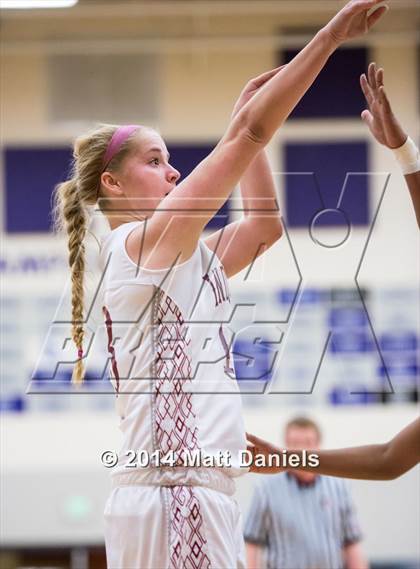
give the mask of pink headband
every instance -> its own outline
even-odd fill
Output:
[[[119,151],[122,145],[132,133],[136,130],[140,128],[140,125],[124,125],[117,128],[112,137],[107,147],[103,160],[103,172],[113,158]]]

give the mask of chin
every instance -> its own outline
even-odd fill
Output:
[[[312,473],[298,472],[297,475],[298,479],[300,480],[304,483],[310,483],[314,481],[317,475]]]

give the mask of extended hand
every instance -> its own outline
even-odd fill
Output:
[[[232,117],[236,115],[239,111],[255,94],[260,88],[264,85],[273,77],[286,66],[284,65],[266,72],[250,80],[246,85],[240,95],[235,105],[232,113]]]
[[[279,454],[283,453],[281,449],[264,440],[257,437],[249,433],[246,433],[247,441],[247,450],[251,452],[253,457],[252,463],[250,467],[250,472],[253,472],[263,474],[274,474],[285,470],[287,470],[277,466],[270,466],[269,455]],[[257,456],[265,456],[265,466],[255,466],[255,460]]]
[[[368,12],[383,0],[351,0],[327,25],[324,29],[338,46],[344,42],[353,38],[361,36],[367,33],[387,11],[388,7],[385,5],[379,7],[369,15]]]
[[[364,73],[359,80],[369,108],[363,111],[362,118],[369,128],[371,132],[378,142],[392,149],[401,147],[407,139],[407,135],[396,118],[393,112],[384,87],[384,74],[383,69],[377,69],[375,63],[370,63],[368,70],[368,78]]]

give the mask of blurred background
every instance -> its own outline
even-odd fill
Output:
[[[50,567],[81,569],[105,567],[102,513],[110,487],[109,473],[100,463],[101,451],[120,447],[115,399],[103,368],[105,342],[95,342],[89,355],[86,388],[73,394],[69,380],[74,348],[65,339],[69,320],[66,241],[51,232],[51,196],[54,185],[68,176],[73,138],[99,122],[148,124],[159,130],[167,143],[173,165],[185,176],[211,151],[226,129],[234,103],[248,79],[288,61],[344,3],[337,0],[212,0],[125,1],[81,0],[70,7],[41,9],[11,9],[1,0],[1,151],[0,155],[1,305],[1,546],[1,568]],[[413,139],[419,142],[419,1],[390,0],[391,11],[371,35],[336,52],[317,81],[267,148],[287,233],[248,270],[231,280],[232,302],[236,307],[229,325],[235,334],[235,368],[241,385],[247,430],[279,444],[284,423],[299,412],[320,422],[326,448],[386,441],[418,415],[419,325],[419,248],[418,231],[407,188],[391,153],[372,139],[360,118],[364,103],[358,78],[372,60],[385,68],[385,83],[396,113]],[[417,567],[420,559],[420,527],[419,468],[392,482],[351,482],[351,486],[365,537],[363,545],[373,567]],[[211,231],[241,216],[238,189],[206,231]],[[244,511],[248,509],[256,474],[238,480],[237,498]],[[96,240],[91,239],[89,276],[94,291]],[[108,228],[95,212],[91,231],[98,239]],[[97,324],[93,310],[89,329],[93,338]],[[344,216],[336,210],[341,191]]]

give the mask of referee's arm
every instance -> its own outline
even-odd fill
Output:
[[[261,569],[262,566],[263,556],[262,557],[263,548],[259,545],[248,542],[246,543],[246,547],[247,569]]]
[[[344,567],[347,569],[368,569],[369,565],[363,552],[360,542],[349,544],[343,547],[343,553]]]

